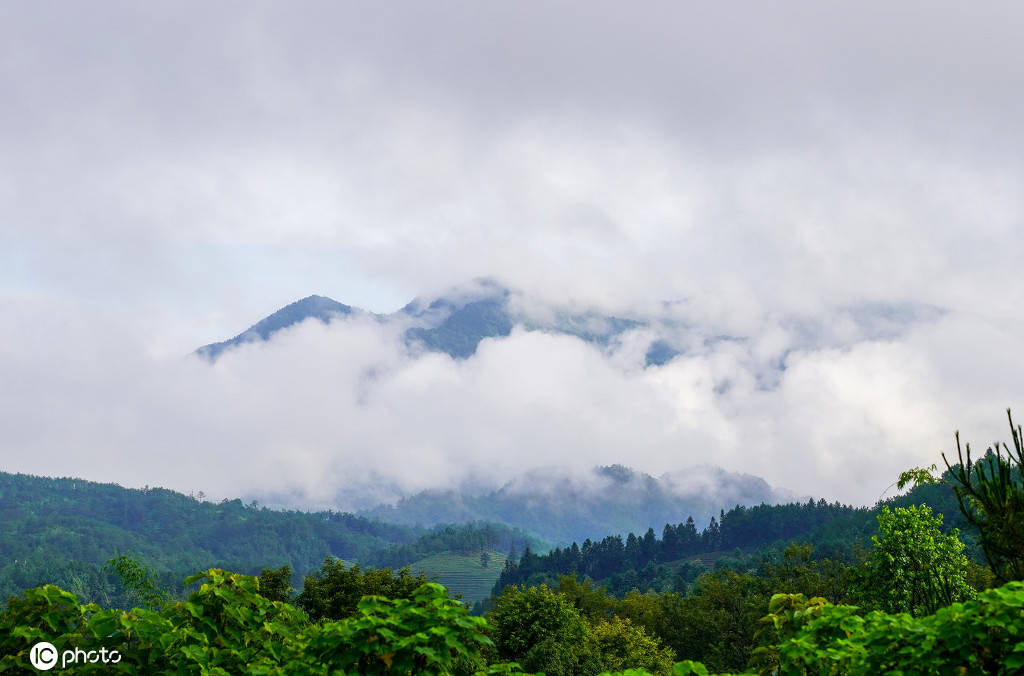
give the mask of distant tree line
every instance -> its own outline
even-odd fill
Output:
[[[532,547],[544,546],[540,540],[519,529],[500,524],[478,522],[464,525],[447,525],[435,526],[432,531],[424,534],[412,543],[393,546],[382,549],[365,558],[366,563],[373,566],[401,568],[433,554],[444,552],[455,552],[465,555],[478,554],[487,550],[506,552],[520,552]]]
[[[570,547],[556,548],[544,556],[527,549],[517,563],[508,560],[495,588],[496,595],[506,586],[525,583],[539,575],[575,575],[600,581],[627,570],[644,570],[655,564],[679,563],[684,559],[701,554],[762,547],[774,542],[790,540],[836,520],[856,516],[869,517],[870,510],[823,501],[810,500],[804,504],[737,506],[711,519],[707,527],[698,531],[691,516],[683,523],[665,525],[659,539],[651,527],[641,537],[630,532],[625,539],[618,535],[608,536],[598,541],[585,540],[581,546],[574,542]]]

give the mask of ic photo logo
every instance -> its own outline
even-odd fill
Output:
[[[39,642],[32,646],[29,656],[31,665],[41,671],[47,671],[53,668],[59,660],[62,668],[80,663],[94,663],[115,664],[121,661],[121,654],[116,650],[109,650],[105,647],[98,650],[86,651],[80,648],[70,649],[59,652],[54,645],[48,642]]]
[[[39,642],[33,646],[30,652],[30,661],[33,667],[39,670],[44,671],[48,670],[55,666],[58,660],[58,651],[51,643],[45,642]]]

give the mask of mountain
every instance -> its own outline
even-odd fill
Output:
[[[546,308],[541,319],[519,309],[514,301],[520,295],[490,279],[477,279],[436,298],[416,298],[398,311],[387,315],[374,315],[379,321],[393,324],[403,331],[404,342],[410,349],[443,352],[457,359],[472,357],[482,339],[508,336],[516,324],[530,331],[545,331],[575,336],[585,341],[605,346],[626,331],[650,326],[651,322],[604,315],[593,311],[575,312],[557,308]],[[324,296],[312,295],[280,309],[231,339],[202,346],[195,353],[214,362],[225,350],[247,343],[270,340],[275,333],[313,317],[325,323],[357,313],[371,314]],[[651,342],[646,364],[663,364],[681,352],[663,338]]]
[[[573,336],[611,352],[627,345],[647,367],[664,365],[681,354],[703,354],[725,341],[756,342],[757,336],[734,336],[708,325],[699,325],[686,316],[685,303],[662,303],[660,311],[623,317],[606,314],[594,309],[569,308],[542,301],[483,277],[452,288],[438,296],[416,298],[395,313],[376,314],[315,294],[278,310],[231,339],[199,347],[195,353],[213,362],[228,349],[247,343],[271,340],[276,333],[311,318],[328,323],[354,315],[370,316],[400,332],[409,351],[443,352],[458,360],[473,356],[481,340],[506,338],[514,328]],[[779,354],[771,355],[757,369],[757,379],[769,388],[786,368],[786,357],[793,351],[847,346],[863,340],[891,340],[918,325],[937,321],[945,314],[943,309],[924,304],[866,302],[833,308],[814,315],[779,316],[777,328],[789,338],[789,346]]]
[[[404,333],[407,343],[420,345],[429,350],[445,352],[456,358],[467,358],[473,355],[480,341],[486,338],[508,336],[516,320],[509,311],[509,290],[491,282],[480,282],[479,293],[458,299],[440,298],[436,299],[423,308],[419,299],[413,301],[400,310],[403,314],[426,325],[412,326]]]
[[[429,490],[404,498],[394,505],[382,505],[360,512],[361,516],[398,524],[428,526],[440,523],[495,522],[523,529],[550,541],[562,543],[600,537],[613,533],[644,532],[650,525],[681,522],[691,515],[698,524],[705,524],[722,510],[738,505],[785,502],[795,497],[791,493],[773,488],[760,478],[705,466],[665,474],[658,478],[620,465],[600,467],[581,473],[564,468],[549,468],[529,471],[493,491],[475,494],[464,490]]]
[[[352,307],[323,296],[311,295],[288,305],[261,320],[233,338],[223,341],[202,346],[194,352],[199,355],[213,361],[225,350],[246,343],[269,340],[277,332],[311,318],[315,318],[327,324],[334,318],[350,315],[353,311]]]

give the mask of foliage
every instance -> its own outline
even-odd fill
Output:
[[[853,606],[835,606],[813,600],[805,603],[783,596],[773,597],[768,620],[779,624],[792,635],[782,635],[778,646],[779,674],[830,673],[860,675],[887,673],[915,673],[919,674],[972,673],[1006,674],[1019,673],[1024,664],[1024,583],[1013,583],[981,593],[977,599],[939,609],[935,614],[916,618],[906,613],[892,614],[874,610],[861,617]],[[789,628],[799,626],[795,632]]]
[[[558,589],[594,624],[616,617],[629,620],[652,638],[656,638],[680,658],[702,661],[714,669],[740,669],[746,664],[756,644],[754,636],[759,620],[767,610],[769,592],[764,578],[722,569],[700,577],[692,595],[667,592],[658,594],[631,592],[621,600],[608,596],[602,588],[595,588],[587,581],[579,582],[572,578],[561,578]]]
[[[358,565],[347,566],[342,561],[328,557],[319,569],[306,576],[303,589],[295,599],[295,604],[307,612],[313,620],[327,619],[338,620],[351,616],[357,612],[360,599],[369,595],[398,599],[412,598],[417,589],[429,581],[424,575],[413,575],[408,568],[402,568],[396,574],[390,569],[375,569],[361,570]]]
[[[359,602],[356,614],[345,621],[326,623],[313,632],[307,649],[296,656],[299,667],[312,656],[312,662],[367,674],[383,674],[450,673],[458,666],[483,668],[482,648],[491,642],[485,634],[486,622],[482,619],[469,616],[462,605],[448,598],[447,590],[434,583],[428,583],[416,588],[410,598],[392,600],[377,596],[368,596]]]
[[[777,561],[766,558],[762,564],[761,576],[765,578],[767,587],[777,593],[802,593],[810,596],[821,597],[833,603],[841,603],[851,600],[857,596],[856,568],[828,558],[814,558],[814,548],[808,543],[797,544],[792,542],[783,551],[781,559]]]
[[[137,601],[123,590],[113,571],[103,569],[107,560],[120,553],[130,552],[150,565],[153,583],[162,588],[174,588],[186,574],[214,566],[253,574],[269,564],[287,563],[302,573],[317,567],[327,554],[358,561],[387,546],[413,542],[423,530],[380,523],[348,514],[327,511],[316,513],[268,510],[234,500],[214,503],[160,488],[131,489],[76,479],[56,479],[0,472],[0,603],[27,588],[53,583],[75,592],[81,599],[128,607]]]
[[[431,532],[422,535],[412,543],[391,546],[380,550],[365,558],[366,563],[380,568],[387,567],[399,567],[413,564],[417,561],[433,554],[452,552],[468,555],[497,550],[506,551],[515,548],[520,550],[530,547],[545,546],[543,542],[519,529],[500,524],[480,522],[458,526],[448,525],[435,526]]]
[[[421,585],[407,598],[364,597],[350,618],[314,623],[298,608],[262,597],[255,578],[212,569],[185,582],[200,584],[185,601],[170,603],[158,611],[137,608],[128,612],[80,604],[72,594],[53,586],[29,589],[0,613],[0,671],[29,672],[28,651],[37,641],[48,640],[59,650],[117,650],[121,658],[117,665],[76,663],[78,673],[195,674],[327,675],[333,673],[384,674],[519,674],[518,666],[509,662],[486,664],[492,635],[499,653],[527,655],[553,667],[548,674],[571,673],[586,676],[609,670],[622,676],[708,674],[722,667],[686,659],[669,668],[671,654],[635,622],[614,616],[589,623],[568,598],[543,588],[506,590],[496,605],[493,630],[483,618],[473,618],[437,584]],[[797,594],[774,594],[760,623],[762,644],[750,665],[764,674],[845,674],[863,676],[884,673],[944,674],[959,673],[1013,674],[1024,668],[1024,582],[1012,582],[926,616],[863,610]],[[666,597],[688,602],[695,597],[635,595],[632,610],[642,615]],[[738,573],[720,571],[720,584],[739,581]],[[581,588],[580,599],[597,590]],[[595,619],[603,613],[593,604]]]
[[[98,673],[112,670],[127,674],[199,674],[222,675],[244,673],[280,676],[343,673],[376,674],[442,674],[484,671],[491,673],[518,673],[515,664],[485,665],[482,651],[490,642],[483,619],[470,617],[462,605],[448,598],[443,586],[428,583],[417,588],[408,599],[363,598],[353,615],[342,621],[311,623],[301,609],[260,596],[255,578],[213,569],[185,581],[202,583],[185,601],[170,604],[159,612],[142,609],[127,611],[103,609],[94,604],[79,605],[75,596],[52,585],[31,589],[12,601],[0,617],[0,671],[29,670],[28,651],[37,641],[46,640],[59,650],[117,650],[121,660],[115,665],[97,663],[76,665],[77,673]]]
[[[935,614],[916,618],[906,613],[892,614],[877,610],[864,614],[856,607],[830,604],[821,598],[808,599],[801,594],[781,594],[773,596],[769,608],[771,613],[762,620],[769,645],[758,649],[750,666],[763,675],[802,676],[809,674],[831,674],[849,676],[874,676],[878,674],[1020,674],[1024,666],[1024,582],[1012,582],[1002,587],[985,591],[977,599],[939,609]],[[688,661],[675,664],[673,674],[709,674],[710,670],[700,663]],[[644,670],[627,670],[606,676],[644,676]]]
[[[563,578],[567,593],[560,593],[542,586],[525,589],[510,587],[496,600],[493,611],[486,617],[493,628],[498,657],[515,660],[531,671],[542,671],[548,674],[575,674],[590,676],[607,669],[642,668],[657,674],[670,674],[675,654],[659,638],[629,618],[606,614],[606,610],[613,601],[600,590],[577,584],[573,578]]]
[[[165,590],[159,587],[152,570],[136,559],[127,555],[122,555],[109,560],[105,568],[117,575],[127,593],[137,602],[152,610],[158,609],[170,600],[170,594]]]
[[[590,621],[598,621],[612,617],[620,604],[612,597],[608,593],[605,587],[596,588],[589,579],[580,580],[574,576],[564,575],[558,577],[558,584],[554,587],[554,591],[568,599],[579,612]]]
[[[991,450],[978,462],[972,462],[970,444],[966,444],[966,453],[961,449],[958,431],[955,436],[959,463],[952,467],[944,454],[943,459],[950,474],[960,508],[970,524],[979,530],[980,542],[990,567],[1000,580],[1024,580],[1024,436],[1020,426],[1014,427],[1011,412],[1007,408],[1007,412],[1013,443],[1012,451],[1005,442],[994,442],[994,454]]]
[[[700,577],[695,594],[677,605],[678,616],[691,631],[694,636],[680,636],[681,646],[667,641],[677,652],[678,657],[699,660],[715,670],[743,669],[756,645],[755,635],[758,622],[767,609],[770,592],[764,580],[749,574],[742,574],[729,570],[722,570]],[[694,637],[700,637],[699,643]]]
[[[292,571],[290,566],[286,564],[277,569],[263,569],[258,578],[258,588],[260,595],[271,601],[290,602],[293,591],[291,585]]]
[[[651,636],[628,619],[615,617],[592,626],[592,639],[596,645],[602,669],[619,670],[626,668],[640,668],[660,676],[671,672],[675,654],[670,648],[664,647],[656,637]]]
[[[556,549],[542,556],[527,551],[518,562],[507,566],[492,591],[496,596],[507,585],[553,582],[560,575],[574,575],[591,578],[607,586],[611,592],[621,596],[632,590],[681,591],[691,584],[699,571],[698,559],[720,559],[740,548],[765,548],[806,534],[813,541],[817,532],[820,548],[826,551],[834,551],[843,558],[850,560],[854,555],[849,543],[868,539],[875,526],[872,511],[819,500],[782,505],[737,506],[721,513],[702,531],[697,529],[692,518],[683,523],[664,525],[660,540],[652,528],[640,537],[631,533],[624,539],[617,535]]]
[[[600,670],[599,655],[590,635],[590,627],[568,599],[543,586],[524,589],[509,586],[496,601],[487,621],[494,627],[493,635],[499,658],[518,661],[527,671],[542,671],[551,676],[595,674]]]
[[[875,548],[869,563],[868,579],[871,597],[881,609],[891,612],[908,612],[914,615],[927,615],[954,602],[965,600],[973,596],[973,591],[966,581],[967,560],[963,553],[964,545],[957,537],[957,531],[945,536],[940,531],[942,515],[933,515],[929,507],[922,505],[917,507],[897,508],[892,512],[886,506],[878,516],[880,534],[873,538]]]

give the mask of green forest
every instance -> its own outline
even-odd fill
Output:
[[[112,670],[132,674],[487,674],[542,673],[551,675],[644,674],[873,674],[1020,673],[1024,668],[1024,456],[1021,429],[1009,418],[1012,442],[996,445],[975,459],[968,444],[932,467],[908,469],[897,482],[906,493],[864,509],[824,501],[724,509],[700,530],[691,518],[656,529],[553,547],[522,531],[485,522],[427,529],[395,526],[338,513],[278,512],[235,501],[214,504],[160,489],[132,490],[75,480],[0,475],[4,609],[0,613],[0,673],[34,673],[32,651],[44,640],[63,661],[86,673]],[[494,576],[490,598],[463,599],[417,564],[456,557]]]

